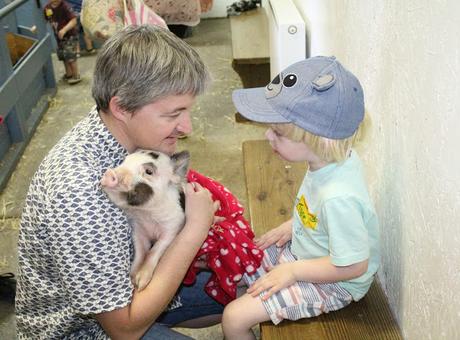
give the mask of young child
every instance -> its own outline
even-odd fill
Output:
[[[63,0],[49,0],[49,2],[45,5],[44,12],[46,20],[49,21],[53,29],[57,43],[57,55],[59,60],[63,61],[65,68],[65,74],[63,78],[70,84],[75,84],[81,81],[80,75],[78,69],[77,59],[78,41],[78,32],[76,28],[77,24],[77,17],[69,5]]]
[[[81,24],[81,16],[82,0],[67,0],[67,3],[71,6],[77,17],[77,25],[78,35],[83,32],[83,38],[85,45],[85,51],[87,55],[90,55],[96,53],[96,49],[94,47],[93,42],[90,36],[86,33]],[[77,57],[81,56],[80,55],[80,44],[77,44]]]
[[[266,133],[266,137],[274,151],[288,161],[308,161],[309,168],[296,197],[292,218],[259,238],[256,243],[264,252],[263,264],[253,276],[245,275],[244,280],[249,286],[247,293],[235,300],[225,308],[222,324],[226,339],[255,339],[250,327],[269,319],[276,325],[284,319],[294,320],[317,316],[323,313],[340,309],[362,298],[368,290],[379,265],[378,223],[376,214],[365,184],[361,162],[353,146],[364,129],[364,107],[363,90],[357,78],[347,70],[333,57],[314,57],[296,63],[285,69],[265,88],[237,90],[233,93],[233,100],[238,112],[250,120],[272,124]]]

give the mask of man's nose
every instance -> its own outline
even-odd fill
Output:
[[[187,111],[186,113],[185,111],[181,118],[177,127],[177,130],[182,134],[186,135],[191,133],[192,131],[192,124],[190,114],[191,113]]]

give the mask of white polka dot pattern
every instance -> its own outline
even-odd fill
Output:
[[[207,259],[207,264],[213,272],[205,288],[206,292],[217,301],[223,304],[227,304],[236,298],[236,287],[235,282],[240,281],[244,273],[252,274],[260,265],[264,253],[258,249],[252,241],[254,235],[248,223],[243,216],[243,208],[230,191],[218,182],[200,174],[191,169],[188,174],[188,181],[192,181],[197,182],[210,191],[212,195],[213,200],[219,200],[221,204],[219,209],[216,213],[217,216],[225,217],[224,221],[216,223],[209,232],[207,237],[196,257],[198,258],[205,254]],[[184,280],[185,284],[190,284],[194,282],[197,270],[192,264]]]

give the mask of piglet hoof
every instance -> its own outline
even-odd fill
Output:
[[[153,274],[153,272],[148,270],[142,269],[136,273],[134,280],[134,283],[138,291],[141,291],[147,286],[151,279]]]

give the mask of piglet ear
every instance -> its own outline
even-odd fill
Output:
[[[188,169],[190,157],[190,153],[186,150],[176,153],[171,156],[171,160],[173,161],[174,167],[174,173],[181,177],[181,178],[185,178]]]

